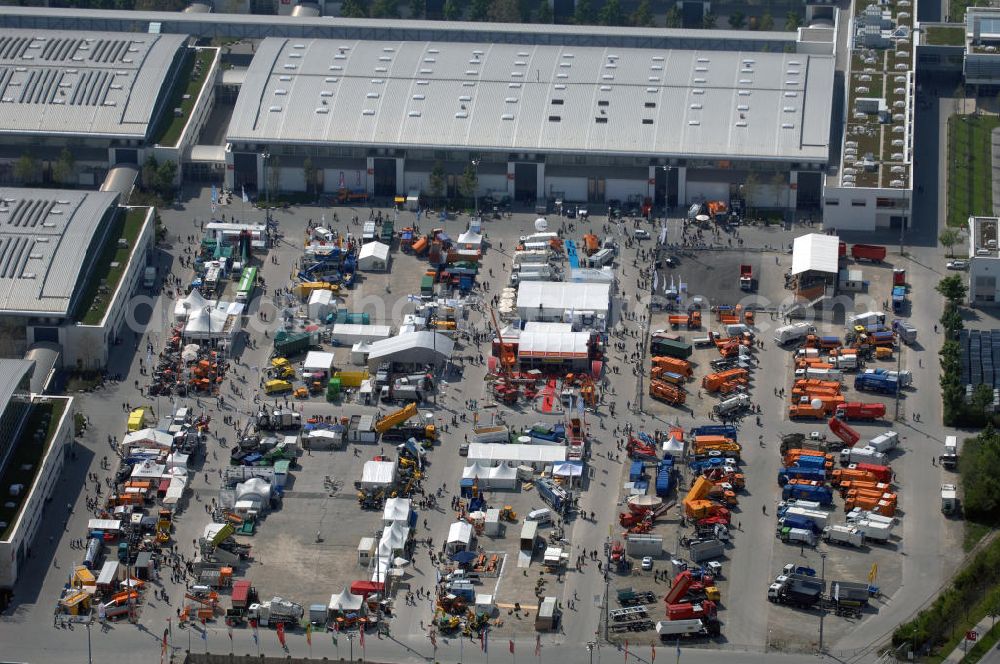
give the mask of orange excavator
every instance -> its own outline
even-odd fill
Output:
[[[514,379],[512,368],[516,362],[516,353],[513,344],[504,342],[500,327],[497,320],[494,308],[491,306],[489,311],[492,324],[498,340],[498,358],[501,377],[494,382],[493,387],[494,396],[505,403],[515,403],[520,395]]]

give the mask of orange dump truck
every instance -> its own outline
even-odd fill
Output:
[[[657,356],[652,358],[652,366],[661,368],[667,371],[689,377],[693,375],[693,371],[690,363],[686,360],[670,357]]]
[[[832,472],[831,481],[835,484],[841,484],[847,482],[877,482],[879,478],[867,471],[847,468],[849,469],[838,469]]]
[[[686,393],[680,388],[667,382],[658,380],[651,380],[649,386],[649,393],[652,397],[666,402],[675,405],[684,403],[686,399]]]
[[[731,369],[726,371],[709,374],[703,377],[702,387],[709,391],[718,391],[725,383],[746,382],[748,378],[748,372],[744,369]]]

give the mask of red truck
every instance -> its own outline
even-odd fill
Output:
[[[875,262],[882,262],[888,253],[886,247],[877,245],[856,244],[851,246],[851,255],[856,260],[863,259]]]
[[[893,472],[890,466],[876,464],[860,463],[850,467],[860,471],[868,472],[877,478],[879,482],[887,483],[891,483],[893,478]]]
[[[848,426],[845,422],[833,416],[828,422],[828,426],[833,433],[849,447],[853,447],[860,439],[860,434],[852,428]]]
[[[739,280],[740,288],[745,291],[749,291],[753,290],[753,281],[752,266],[748,264],[740,264],[740,276]]]
[[[701,619],[713,617],[716,613],[716,607],[715,603],[709,600],[704,600],[697,604],[684,603],[667,605],[667,616],[668,620],[676,620]]]
[[[883,418],[885,415],[886,409],[884,404],[878,403],[846,402],[837,405],[835,412],[836,417],[845,420],[875,420]]]

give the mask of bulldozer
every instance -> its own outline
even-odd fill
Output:
[[[513,523],[517,521],[517,513],[513,509],[511,505],[504,505],[500,512],[499,519]]]

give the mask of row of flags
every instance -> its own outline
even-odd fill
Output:
[[[211,210],[213,214],[218,210],[220,195],[219,190],[214,183],[211,188]],[[245,189],[245,186],[241,186],[241,199],[243,204],[249,203],[250,201]]]

